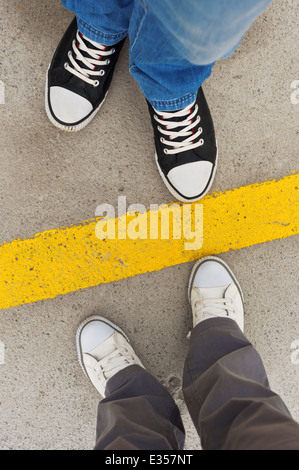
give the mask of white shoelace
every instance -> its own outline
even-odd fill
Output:
[[[94,371],[98,373],[98,378],[106,380],[113,376],[117,371],[135,362],[135,358],[132,356],[127,357],[121,354],[121,352],[117,349],[111,353],[103,359],[98,362],[94,367]],[[132,362],[129,361],[131,358]]]
[[[202,129],[200,126],[195,134],[194,129],[200,121],[200,117],[198,114],[198,105],[195,105],[195,110],[191,113],[193,104],[188,106],[181,110],[173,112],[162,112],[155,110],[154,119],[160,124],[166,127],[166,131],[159,126],[158,127],[159,132],[169,137],[169,141],[163,137],[159,138],[163,144],[173,148],[165,148],[163,153],[170,154],[174,154],[197,148],[204,144],[204,140],[199,138],[202,133]],[[186,116],[186,119],[182,120],[168,120],[172,118],[180,118]],[[180,138],[182,141],[176,141],[174,140]],[[173,131],[173,129],[182,128],[179,130]],[[186,139],[181,139],[183,136]]]
[[[206,314],[217,317],[226,317],[228,316],[234,318],[235,316],[235,311],[233,305],[233,300],[228,298],[223,298],[219,299],[208,299],[201,301],[195,302],[195,316]],[[216,314],[215,309],[217,309],[217,313]]]
[[[93,45],[96,49],[89,48],[84,41],[84,36],[81,36],[78,30],[76,36],[77,41],[74,39],[72,43],[72,49],[74,50],[68,52],[68,58],[71,64],[71,66],[67,61],[64,65],[65,69],[74,75],[95,87],[99,85],[99,81],[95,79],[90,78],[90,76],[102,76],[106,73],[104,69],[98,70],[94,70],[96,66],[109,64],[110,59],[100,60],[103,57],[111,55],[116,51],[113,47],[107,51],[105,46],[88,39],[88,42]],[[81,61],[87,68],[83,68],[77,61]],[[88,57],[82,55],[81,51],[87,52]],[[78,40],[79,48],[76,46]],[[72,55],[75,54],[75,57]]]

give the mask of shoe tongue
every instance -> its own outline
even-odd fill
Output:
[[[107,47],[100,43],[93,41],[94,44],[91,43],[89,39],[85,36],[80,34],[81,38],[83,39],[86,44],[88,48],[96,50],[102,50],[103,47]]]
[[[191,115],[194,110],[194,105],[190,105],[189,111],[188,115],[187,113],[183,116],[178,116],[180,115],[174,116],[170,118],[166,116],[164,117],[162,114],[161,119],[163,120],[171,122],[181,122],[186,120],[187,118],[188,120],[189,115]]]
[[[94,358],[98,361],[102,360],[103,358],[112,353],[115,349],[114,334],[113,334],[109,337],[103,342],[95,348],[87,353],[91,356]]]
[[[91,57],[90,54],[82,49],[80,46],[81,40],[86,44],[89,49],[97,51],[102,49],[96,45],[104,47],[103,46],[103,45],[99,43],[95,43],[95,45],[90,42],[89,41],[84,35],[80,34],[81,38],[83,38],[79,41],[77,41],[76,45],[83,57],[89,58]],[[81,62],[77,56],[76,60],[81,64],[82,64],[82,60]],[[84,69],[86,67],[84,63],[83,66]]]

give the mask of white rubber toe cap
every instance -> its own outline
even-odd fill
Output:
[[[203,161],[198,162],[194,162],[188,163],[178,166],[174,168],[168,173],[167,178],[178,193],[187,198],[194,198],[204,193],[209,183],[213,170],[213,166],[211,162]]]
[[[52,110],[56,118],[67,125],[71,125],[80,121],[89,115],[93,108],[91,104],[88,100],[81,96],[71,91],[61,87],[55,86],[50,88],[49,98]]]
[[[82,352],[87,353],[93,350],[102,343],[108,338],[115,332],[114,328],[103,322],[97,320],[93,320],[86,324],[82,330],[80,339],[81,343]]]
[[[219,262],[213,260],[209,260],[202,263],[197,270],[196,274],[193,280],[193,287],[200,288],[210,288],[223,286],[227,286],[233,282],[233,280],[230,274],[226,268]]]

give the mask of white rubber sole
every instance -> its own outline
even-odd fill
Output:
[[[209,260],[213,260],[216,261],[224,266],[229,273],[233,281],[236,285],[240,293],[242,299],[243,305],[244,303],[244,296],[240,285],[234,274],[228,265],[221,259],[215,256],[208,256],[198,260],[193,267],[190,275],[188,287],[188,298],[190,305],[191,303],[191,291],[193,283],[194,276],[200,264],[201,264],[205,261]]]
[[[76,132],[81,130],[87,126],[92,120],[99,111],[101,107],[106,99],[108,92],[108,90],[103,100],[97,108],[83,121],[76,125],[64,125],[57,121],[53,116],[50,110],[48,99],[48,74],[49,66],[48,68],[46,76],[45,100],[45,108],[47,116],[52,124],[56,127],[63,131],[68,132]]]
[[[128,342],[129,343],[131,343],[129,339],[122,329],[116,325],[112,322],[103,317],[95,315],[87,318],[80,324],[77,330],[76,337],[76,346],[78,357],[79,362],[82,369],[86,377],[89,378],[84,366],[84,364],[82,358],[82,351],[81,347],[80,340],[81,333],[86,324],[90,322],[95,320],[103,322],[108,325],[112,327],[115,330],[123,335]]]
[[[155,152],[155,159],[158,170],[162,179],[170,193],[178,200],[181,202],[188,202],[190,203],[198,201],[204,197],[209,191],[213,183],[217,167],[218,161],[218,148],[217,146],[217,151],[214,168],[212,173],[211,180],[208,186],[204,192],[199,198],[197,197],[192,199],[188,199],[184,198],[177,192],[175,190],[170,184],[159,166],[157,152]]]

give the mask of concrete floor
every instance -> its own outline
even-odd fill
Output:
[[[108,98],[100,113],[86,129],[76,134],[62,133],[50,124],[44,110],[44,91],[46,70],[59,40],[72,16],[57,0],[2,0],[0,7],[0,34],[2,47],[0,77],[5,87],[5,104],[0,104],[0,198],[1,242],[30,237],[39,232],[93,218],[96,205],[107,202],[116,206],[118,194],[127,195],[127,203],[154,204],[173,200],[158,174],[155,164],[152,131],[145,101],[137,85],[128,72],[128,43],[122,53]],[[106,285],[99,286],[0,312],[0,340],[5,346],[5,358],[0,365],[0,395],[1,449],[93,449],[98,395],[82,373],[76,357],[75,333],[80,321],[97,312],[119,324],[131,338],[137,352],[149,370],[169,388],[181,408],[187,434],[186,449],[200,449],[200,444],[185,407],[180,390],[183,365],[188,346],[186,337],[191,325],[191,316],[186,293],[188,279],[192,265],[188,263]],[[214,119],[220,151],[219,167],[212,189],[222,191],[249,184],[279,178],[298,170],[298,128],[299,106],[291,102],[291,83],[298,78],[298,3],[292,0],[280,0],[273,3],[252,27],[233,56],[216,64],[212,77],[203,85]],[[222,258],[232,267],[243,288],[246,304],[246,334],[261,354],[273,389],[281,395],[295,419],[299,419],[299,365],[294,347],[299,341],[298,316],[298,236],[223,254]]]

